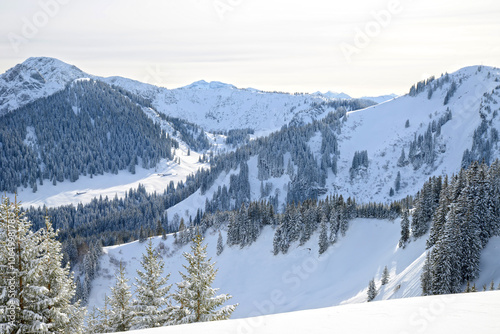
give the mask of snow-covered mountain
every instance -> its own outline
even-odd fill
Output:
[[[350,113],[343,119],[340,128],[332,131],[338,145],[337,160],[337,175],[329,169],[325,184],[325,194],[335,193],[356,197],[358,202],[379,201],[384,202],[415,194],[429,177],[455,173],[461,168],[465,150],[475,150],[476,159],[482,160],[486,155],[490,161],[500,157],[500,151],[495,133],[500,130],[500,120],[498,116],[500,90],[499,85],[500,69],[483,66],[471,66],[431,81],[427,86],[420,84],[419,92],[399,97],[384,103]],[[157,96],[185,96],[181,101],[163,104],[163,108],[190,109],[194,118],[199,102],[222,100],[221,94],[232,96],[231,101],[243,104],[245,100],[233,98],[236,96],[260,96],[265,100],[275,98],[280,101],[272,103],[285,103],[298,96],[276,93],[272,94],[249,92],[219,84],[212,85],[201,82],[190,88],[180,88],[172,91],[118,77],[106,79],[108,83],[117,85],[144,97],[162,100]],[[87,202],[94,196],[101,194],[114,195],[121,181],[113,175],[105,175],[96,183],[113,185],[108,188],[89,189],[86,185],[68,184],[64,186],[65,196],[58,196],[58,191],[48,184],[40,187],[38,193],[25,192],[25,203],[58,205],[73,203],[80,200]],[[280,191],[280,204],[285,203],[287,192],[287,185],[291,180],[287,174],[280,177],[262,180],[259,176],[258,156],[251,156],[247,162],[249,168],[250,200],[259,200],[261,196],[261,181],[272,184],[271,194]],[[323,133],[316,131],[305,144],[309,151],[321,166]],[[148,172],[127,179],[126,185],[151,184],[148,190],[161,190],[154,184],[156,175]],[[205,199],[211,199],[216,188],[205,193],[197,192],[188,198],[192,203],[191,215],[199,208],[204,209]],[[367,165],[352,169],[355,152],[367,151]],[[238,171],[220,174],[220,185],[229,187],[230,176]],[[219,115],[226,114],[232,107],[222,104],[214,112]],[[310,112],[319,116],[332,109],[312,108],[308,106]],[[92,194],[81,199],[73,197],[75,192]],[[198,168],[194,159],[187,159],[193,163],[187,169],[194,171]],[[290,156],[283,152],[285,159],[283,163],[285,167],[289,164]],[[220,145],[225,139],[213,137],[213,142]],[[488,152],[477,152],[480,145],[488,148]],[[121,187],[118,193],[122,194],[127,190]],[[299,100],[312,98],[302,95]],[[177,176],[186,174],[173,171]],[[400,183],[396,187],[399,172]],[[181,211],[174,208],[168,209],[176,212]],[[403,149],[405,156],[400,162]],[[391,197],[391,187],[395,193]],[[166,184],[171,180],[164,178]],[[180,212],[187,219],[185,212]]]
[[[297,124],[310,122],[315,119],[320,119],[326,115],[328,111],[324,110],[320,112],[311,106],[314,103],[319,103],[332,99],[328,97],[309,94],[294,94],[260,91],[252,88],[240,89],[232,85],[219,82],[213,82],[197,81],[187,86],[175,89],[166,89],[120,77],[103,78],[88,74],[73,66],[53,58],[43,57],[33,57],[16,66],[0,76],[0,115],[22,106],[39,98],[50,95],[62,89],[69,83],[78,78],[90,78],[118,86],[144,98],[149,100],[157,111],[166,115],[183,119],[198,125],[207,130],[226,131],[232,129],[250,128],[263,133],[274,131],[293,121]]]
[[[351,99],[354,98],[347,94],[342,92],[340,93],[330,91],[323,93],[319,91],[316,92],[312,94],[314,95],[321,96],[332,99]],[[373,96],[363,96],[358,99],[369,100],[370,100],[379,104],[380,103],[388,101],[398,96],[395,94],[387,94],[389,95]]]
[[[48,96],[63,89],[69,83],[78,78],[90,77],[75,66],[67,64],[57,59],[44,57],[32,57],[10,69],[0,76],[0,115],[25,105],[39,98]]]

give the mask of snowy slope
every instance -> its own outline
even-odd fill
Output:
[[[32,57],[10,69],[0,76],[0,115],[20,107],[39,98],[48,96],[62,89],[70,82],[78,78],[90,77],[76,67],[53,58],[41,57]]]
[[[416,193],[430,176],[456,173],[460,168],[464,150],[471,148],[474,131],[481,123],[480,108],[490,107],[492,111],[499,111],[500,93],[499,87],[500,69],[484,67],[478,72],[478,66],[472,66],[450,74],[450,79],[460,83],[457,90],[446,106],[442,104],[450,83],[437,90],[429,100],[426,91],[414,97],[406,95],[372,107],[349,113],[339,139],[340,158],[338,162],[338,175],[330,177],[326,184],[329,190],[345,195],[355,196],[359,202],[390,201],[389,192],[395,181],[397,172],[401,172],[402,188],[395,198],[402,198]],[[410,144],[415,135],[424,134],[429,124],[443,116],[448,108],[452,111],[452,119],[443,125],[437,146],[439,150],[436,161],[433,166],[423,166],[415,171],[411,164],[404,167],[398,167],[397,162],[403,148],[408,156]],[[354,153],[363,150],[368,150],[369,166],[365,172],[352,180],[349,173]],[[486,100],[482,94],[492,92],[494,90],[492,100]],[[497,116],[492,124],[498,131],[500,124]],[[497,148],[494,158],[500,158]],[[410,126],[406,128],[405,123],[408,119]],[[493,147],[498,147],[498,143],[493,143]]]
[[[318,234],[313,235],[310,241],[301,247],[294,243],[286,255],[272,256],[272,242],[274,231],[271,227],[266,227],[256,242],[250,246],[243,248],[226,246],[221,256],[216,256],[217,232],[209,229],[205,241],[208,245],[208,254],[216,263],[219,270],[213,286],[220,288],[220,292],[233,294],[231,302],[240,304],[231,318],[239,318],[325,307],[343,304],[362,303],[366,302],[368,282],[374,277],[380,290],[376,300],[381,300],[421,296],[420,277],[425,255],[425,237],[410,243],[404,250],[397,247],[400,234],[400,220],[392,221],[368,219],[357,219],[352,221],[345,237],[330,247],[326,253],[318,257]],[[139,261],[147,243],[132,242],[128,244],[105,248],[105,253],[101,259],[101,268],[95,281],[89,298],[89,306],[102,306],[104,294],[109,294],[109,287],[114,284],[113,275],[121,260],[125,265],[128,277],[132,279],[139,266]],[[180,248],[175,245],[173,236],[169,235],[165,241],[158,237],[153,239],[154,246],[162,248],[161,254],[165,262],[166,271],[171,272],[170,284],[180,281],[179,271],[183,271],[184,259],[181,252],[190,251],[189,245]],[[500,238],[493,238],[484,251],[481,260],[481,274],[477,282],[478,288],[493,281],[500,282],[500,270],[496,262],[500,254]],[[380,289],[380,278],[385,265],[390,269],[390,282]]]
[[[429,334],[454,333],[477,333],[492,334],[500,332],[500,324],[497,319],[500,311],[500,291],[490,292],[413,298],[382,302],[374,302],[366,304],[340,306],[327,308],[243,319],[185,325],[163,328],[133,331],[129,333],[140,334],[179,333],[247,333],[264,334],[287,333],[313,333],[317,334],[328,333],[373,333],[402,334],[425,333]]]

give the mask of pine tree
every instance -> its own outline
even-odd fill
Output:
[[[69,271],[69,263],[65,268],[61,267],[63,256],[60,242],[56,240],[58,232],[54,230],[48,217],[46,217],[46,228],[41,230],[40,241],[41,250],[40,259],[43,272],[40,286],[41,285],[45,288],[42,293],[38,294],[32,304],[41,308],[42,322],[46,324],[49,332],[57,333],[61,332],[82,333],[83,319],[85,314],[85,310],[79,306],[79,302],[72,304],[72,300],[75,294],[76,288],[73,278]]]
[[[46,228],[35,233],[30,230],[31,224],[23,215],[17,202],[12,205],[6,197],[0,206],[0,270],[8,275],[0,275],[0,285],[2,289],[0,296],[0,306],[2,310],[14,311],[11,318],[4,316],[0,317],[0,331],[7,333],[55,333],[63,332],[82,333],[82,323],[85,310],[79,307],[79,303],[72,304],[71,300],[75,294],[76,287],[67,267],[61,268],[62,257],[61,246],[59,242],[55,240],[57,234],[52,228],[50,221],[46,217]]]
[[[90,334],[92,334],[105,333],[106,331],[102,329],[101,324],[101,320],[99,316],[99,312],[94,306],[91,311],[88,315],[85,328],[85,333]]]
[[[207,259],[206,246],[202,246],[203,238],[198,234],[194,239],[191,248],[192,253],[183,253],[189,265],[183,265],[188,273],[180,273],[183,281],[177,284],[177,290],[172,297],[179,304],[174,308],[172,324],[180,324],[228,319],[238,304],[221,307],[231,296],[226,294],[216,295],[217,289],[212,288],[211,285],[215,279],[217,271],[214,267],[215,263],[211,263],[211,259]]]
[[[399,247],[401,248],[405,248],[410,239],[410,222],[408,216],[408,210],[403,210],[403,216],[401,222],[401,237],[399,243]]]
[[[371,279],[368,286],[367,296],[368,294],[367,301],[369,302],[376,298],[378,292],[377,291],[374,279]]]
[[[431,273],[432,275],[431,269],[432,271],[431,262],[430,251],[428,251],[426,255],[426,260],[423,267],[421,277],[422,294],[423,296],[432,295],[432,280]]]
[[[326,220],[326,216],[323,216],[320,227],[319,244],[319,253],[320,255],[324,253],[328,248],[329,245],[328,240],[327,229]]]
[[[128,331],[130,328],[135,314],[131,308],[131,297],[130,286],[127,284],[128,280],[125,276],[125,268],[121,262],[118,272],[115,275],[115,285],[111,289],[111,295],[109,303],[111,310],[109,321],[109,326],[113,332],[124,331]]]
[[[395,182],[395,186],[394,187],[396,192],[400,192],[399,191],[401,187],[401,175],[399,171],[398,171]]]
[[[136,288],[136,298],[132,303],[132,307],[134,314],[132,329],[141,329],[159,327],[166,325],[169,321],[170,314],[173,309],[169,300],[169,291],[172,285],[167,285],[170,274],[164,276],[164,263],[157,252],[153,248],[151,239],[146,248],[146,254],[143,254],[141,262],[142,270],[137,270],[137,274],[134,285]]]
[[[223,248],[224,249],[222,236],[220,231],[219,230],[219,234],[217,242],[217,250],[216,255],[218,256],[223,252]]]
[[[114,330],[111,323],[112,311],[110,307],[110,299],[111,298],[106,295],[104,297],[104,307],[101,309],[97,309],[98,314],[97,317],[98,321],[96,327],[95,325],[95,330],[99,333],[110,333],[114,331]]]
[[[382,274],[381,284],[384,285],[385,285],[389,282],[390,276],[387,266],[385,266]]]

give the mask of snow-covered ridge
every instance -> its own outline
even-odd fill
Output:
[[[265,92],[250,88],[246,89],[241,89],[231,85],[215,81],[209,82],[202,80],[183,87],[171,90],[116,76],[104,78],[88,74],[73,66],[56,59],[44,57],[31,58],[0,75],[0,115],[20,107],[39,98],[50,95],[62,89],[69,83],[78,78],[90,78],[120,87],[149,100],[157,111],[173,117],[177,117],[196,124],[207,130],[224,130],[250,128],[265,133],[276,130],[293,120],[298,123],[307,122],[324,117],[327,112],[319,112],[310,107],[312,103],[319,103],[332,99],[332,97],[310,94],[294,94]]]
[[[72,65],[67,64],[57,59],[45,57],[32,57],[10,69],[0,76],[0,115],[18,108],[39,98],[48,96],[64,88],[66,84],[78,78],[89,77],[89,75]]]

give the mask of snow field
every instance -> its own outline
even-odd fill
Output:
[[[183,325],[164,328],[149,329],[129,332],[135,334],[183,333],[252,334],[301,333],[329,334],[334,333],[357,333],[415,334],[470,333],[497,334],[500,330],[500,324],[497,319],[500,311],[500,291],[476,293],[423,297],[359,304],[346,305],[250,318]]]

